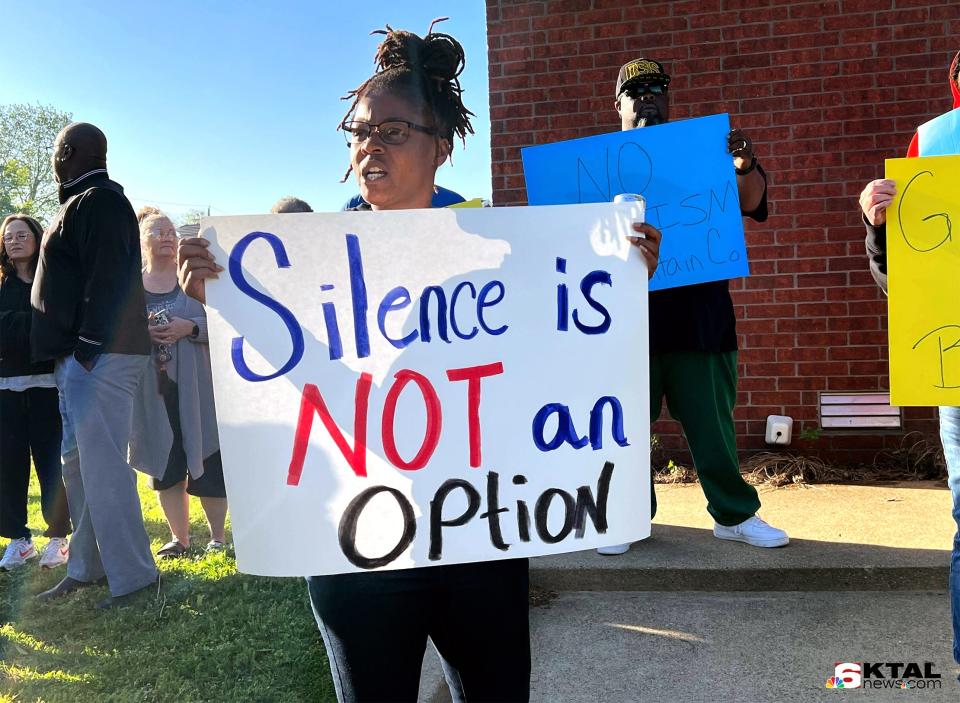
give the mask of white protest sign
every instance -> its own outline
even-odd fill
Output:
[[[639,203],[542,207],[336,213],[204,218],[203,233],[225,271],[207,286],[208,318],[220,439],[239,570],[252,574],[288,576],[403,568],[553,554],[642,539],[650,534],[647,273],[640,252],[626,241],[631,222],[644,218]]]

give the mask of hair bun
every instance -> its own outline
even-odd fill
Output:
[[[430,75],[445,81],[450,81],[459,77],[463,70],[465,65],[463,48],[458,41],[449,35],[442,33],[429,33],[425,39],[424,62],[424,69]]]
[[[465,66],[464,52],[462,46],[456,39],[449,35],[432,31],[433,24],[446,18],[431,23],[431,29],[425,37],[421,37],[414,33],[406,30],[394,30],[388,24],[386,30],[378,30],[373,33],[387,35],[379,46],[375,58],[379,70],[383,71],[395,68],[408,68],[423,72],[431,78],[438,81],[452,81],[461,74]]]

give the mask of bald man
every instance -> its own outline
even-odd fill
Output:
[[[303,200],[292,196],[285,196],[277,201],[272,207],[270,211],[273,214],[296,213],[311,213],[313,210],[310,205]]]
[[[62,207],[44,235],[32,293],[33,316],[31,334],[32,353],[36,360],[54,360],[63,423],[62,464],[69,507],[74,527],[65,579],[38,597],[45,600],[60,597],[106,579],[111,596],[96,606],[103,609],[126,602],[130,595],[156,584],[158,574],[145,531],[134,472],[126,461],[134,393],[147,367],[151,350],[142,285],[139,234],[136,216],[120,185],[110,180],[106,168],[107,141],[102,131],[88,123],[72,123],[59,132],[54,144],[53,165]]]

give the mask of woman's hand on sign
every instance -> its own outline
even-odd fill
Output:
[[[216,264],[214,255],[208,251],[209,241],[199,237],[180,239],[177,256],[178,266],[178,277],[181,288],[189,296],[205,304],[205,280],[210,279],[217,279],[219,272],[223,271],[222,267]]]
[[[632,226],[634,230],[641,235],[628,237],[631,243],[640,250],[647,264],[648,270],[648,278],[652,278],[656,270],[658,263],[660,246],[662,235],[660,231],[649,223],[635,222]]]
[[[859,203],[866,219],[871,225],[876,226],[884,224],[886,220],[886,211],[896,194],[896,181],[888,179],[877,179],[867,184],[860,196]]]

